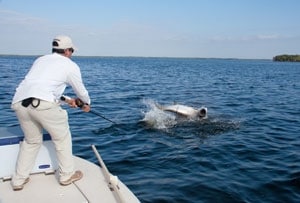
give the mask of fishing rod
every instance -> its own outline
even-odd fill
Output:
[[[92,112],[93,114],[98,116],[114,124],[118,124],[113,121],[105,117],[98,112],[94,111],[95,110],[90,110],[91,114]]]
[[[114,124],[118,124],[117,123],[109,119],[102,115],[98,112],[93,110],[88,111],[94,114]],[[80,108],[81,108],[85,105],[84,104],[78,97],[76,100],[75,98],[76,105]],[[72,98],[63,95],[63,96],[60,97],[61,100],[67,103],[69,103],[71,99]]]
[[[121,203],[125,203],[126,201],[124,199],[123,195],[121,193],[119,186],[119,181],[118,177],[111,174],[107,168],[100,155],[95,146],[96,145],[92,145],[92,148],[99,162],[104,175],[105,179],[109,185],[109,187],[112,191],[116,193],[116,195],[117,201]]]

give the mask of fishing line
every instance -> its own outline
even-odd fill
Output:
[[[95,110],[90,110],[91,114],[92,112],[93,114],[98,116],[116,125],[117,125],[117,123],[105,117],[98,112],[94,111]]]

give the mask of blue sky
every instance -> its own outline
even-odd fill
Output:
[[[277,54],[300,54],[300,0],[287,0],[283,1],[275,0],[98,0],[76,1],[63,1],[53,0],[49,1],[35,0],[0,0],[0,54],[42,55],[50,52],[52,39],[57,35],[62,34],[69,35],[79,49],[76,53],[78,55],[109,56],[183,57],[218,58],[237,58],[270,59]]]

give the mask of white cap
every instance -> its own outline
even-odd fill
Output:
[[[71,38],[67,36],[63,35],[58,35],[60,36],[57,36],[53,39],[52,46],[53,49],[64,49],[73,48],[74,50],[78,50],[77,49],[72,42]]]

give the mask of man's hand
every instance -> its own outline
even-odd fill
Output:
[[[85,112],[89,112],[90,110],[90,105],[83,103],[82,100],[81,100],[78,98],[74,99],[66,96],[62,96],[61,99],[63,101],[67,103],[67,105],[68,103],[70,107],[75,108],[79,107],[80,108]]]
[[[76,103],[76,100],[72,98],[65,101],[69,104],[69,106],[73,108],[77,108],[78,107]]]
[[[84,112],[89,112],[90,110],[90,105],[87,104],[82,102],[83,101],[78,98],[76,98],[75,101],[76,105],[81,108]]]
[[[82,106],[84,107],[80,108],[85,112],[89,112],[90,110],[90,105],[86,104]]]

